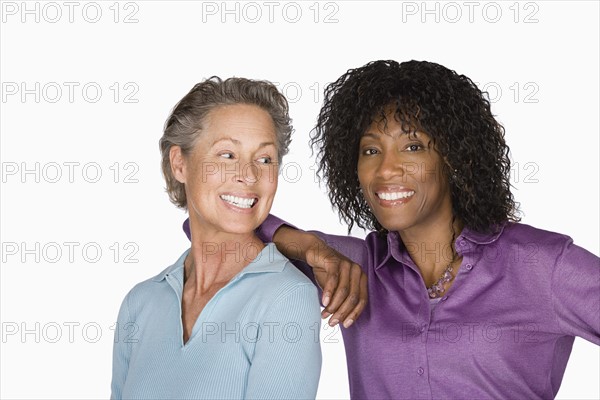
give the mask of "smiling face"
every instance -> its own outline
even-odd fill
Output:
[[[171,150],[171,162],[173,174],[179,182],[184,183],[192,233],[195,227],[207,235],[223,233],[234,234],[249,234],[265,220],[270,210],[277,187],[277,158],[276,135],[273,122],[269,114],[258,106],[242,104],[218,106],[208,114],[204,122],[202,131],[190,154],[182,155],[180,147],[174,146]]]
[[[428,229],[432,227],[447,227],[452,219],[452,206],[448,180],[443,172],[443,160],[434,148],[430,137],[424,132],[407,133],[402,130],[401,122],[396,121],[392,113],[387,113],[387,126],[380,120],[374,122],[367,128],[359,143],[358,176],[363,194],[372,212],[382,226],[389,231],[403,231]]]

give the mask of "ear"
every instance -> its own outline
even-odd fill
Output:
[[[173,175],[178,182],[185,184],[187,175],[186,162],[185,158],[183,154],[180,146],[172,146],[169,153],[170,159],[171,170]]]

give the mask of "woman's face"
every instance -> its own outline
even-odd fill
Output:
[[[387,113],[387,126],[381,121],[375,121],[368,127],[359,144],[358,177],[363,194],[373,213],[381,225],[389,231],[406,231],[438,226],[446,228],[452,219],[451,198],[447,178],[443,172],[441,156],[434,148],[430,138],[426,133],[418,131],[414,134],[403,133],[400,123],[396,121],[392,113]]]
[[[203,125],[203,129],[191,153],[186,156],[171,156],[175,175],[179,181],[185,184],[188,208],[191,224],[201,227],[203,233],[223,232],[237,234],[249,234],[265,220],[270,210],[277,187],[278,164],[275,128],[271,117],[266,111],[255,105],[237,104],[218,107],[209,112]],[[171,152],[181,153],[178,147]]]

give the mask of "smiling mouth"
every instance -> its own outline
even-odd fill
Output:
[[[384,192],[376,193],[376,196],[380,199],[390,201],[398,200],[402,199],[406,199],[414,195],[416,193],[413,191],[404,191],[400,192]]]
[[[241,208],[247,209],[251,208],[258,202],[258,198],[245,198],[236,196],[228,195],[221,195],[220,198],[226,202],[234,206]]]

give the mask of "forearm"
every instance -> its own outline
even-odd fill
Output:
[[[256,231],[257,235],[265,242],[273,242],[282,254],[293,261],[295,266],[315,283],[319,290],[322,303],[325,308],[322,314],[323,319],[333,314],[329,322],[331,326],[343,320],[346,328],[358,317],[367,304],[367,279],[359,264],[365,265],[367,258],[367,250],[365,241],[347,236],[328,235],[317,231],[306,232],[295,228],[277,217],[270,215]]]
[[[306,252],[312,249],[325,249],[321,245],[325,245],[359,264],[365,263],[366,249],[365,240],[347,236],[341,236],[328,234],[314,230],[305,231],[297,228],[291,224],[273,215],[269,214],[266,220],[257,228],[256,232],[259,238],[264,242],[274,242],[281,253],[293,260],[305,261],[306,257]],[[326,250],[323,254],[327,254]]]
[[[281,225],[277,230],[273,236],[273,241],[280,252],[288,258],[305,262],[307,262],[307,252],[312,249],[312,250],[317,249],[322,246],[326,246],[326,243],[315,234],[298,230],[294,228],[285,225]]]

